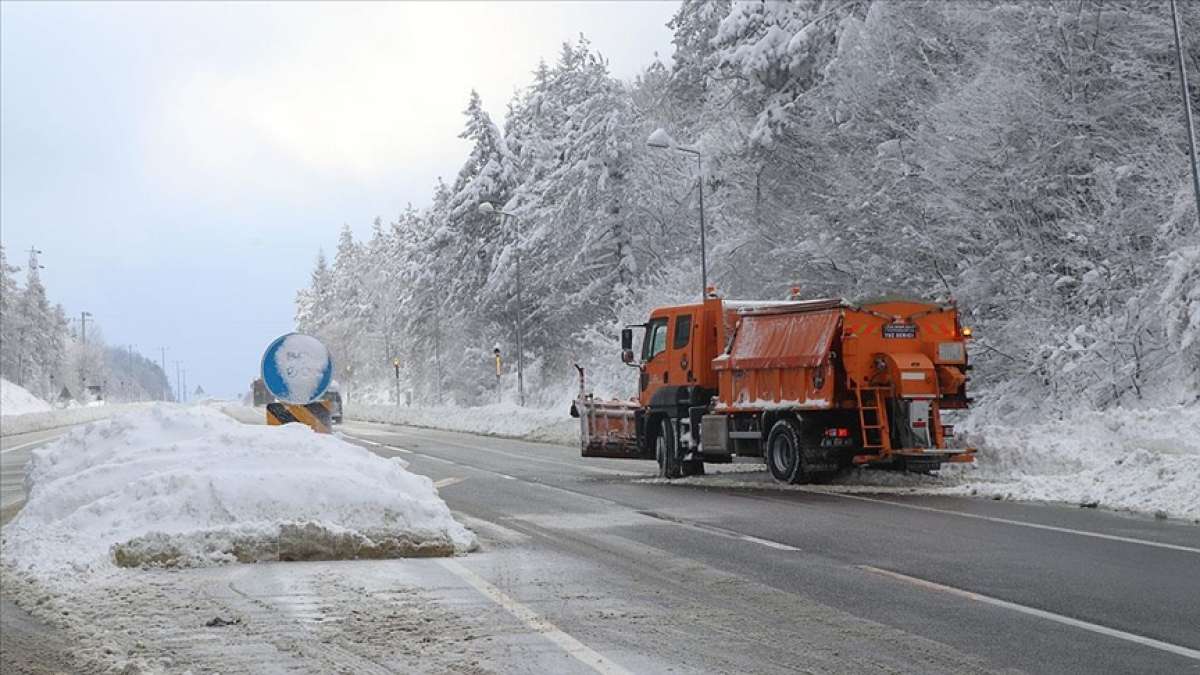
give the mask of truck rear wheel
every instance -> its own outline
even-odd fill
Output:
[[[766,463],[774,480],[791,484],[806,482],[807,477],[803,469],[802,432],[795,420],[785,418],[778,421],[772,426],[768,436],[766,452]]]
[[[675,438],[674,425],[669,417],[662,417],[660,421],[659,430],[655,440],[656,456],[658,464],[660,477],[671,479],[683,477],[683,469],[682,464],[678,458]]]

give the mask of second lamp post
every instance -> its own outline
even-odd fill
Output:
[[[697,169],[699,204],[702,288],[701,298],[702,302],[708,295],[706,256],[706,230],[704,210],[703,181],[703,168],[701,152],[697,149],[681,146],[662,128],[658,128],[647,138],[647,145],[652,148],[665,149],[672,149],[695,156],[697,163]]]
[[[486,215],[500,215],[502,224],[505,216],[511,219],[515,225],[515,235],[516,249],[515,258],[517,314],[516,321],[516,343],[518,394],[519,405],[525,406],[525,399],[523,381],[523,343],[522,314],[523,310],[521,284],[521,243],[520,220],[515,214],[495,208],[490,202],[481,202],[478,208],[479,213]]]

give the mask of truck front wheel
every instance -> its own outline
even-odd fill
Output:
[[[677,454],[674,426],[671,419],[663,416],[660,420],[659,429],[655,439],[656,458],[658,463],[660,477],[671,479],[683,477],[683,469]]]
[[[766,462],[773,478],[779,482],[794,483],[804,482],[806,478],[803,468],[801,444],[803,436],[796,421],[787,418],[777,421],[772,427],[768,436],[766,456]]]

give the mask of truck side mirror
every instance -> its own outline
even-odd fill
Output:
[[[621,331],[621,349],[624,351],[632,351],[633,337],[631,328],[623,328]]]

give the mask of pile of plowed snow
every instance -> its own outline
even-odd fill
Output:
[[[24,388],[5,379],[0,378],[0,416],[19,415],[31,413],[51,411],[51,407],[47,402],[34,395]]]
[[[475,536],[454,520],[429,478],[408,472],[403,460],[382,458],[356,446],[297,424],[275,427],[244,425],[211,408],[160,405],[74,430],[55,443],[35,451],[25,480],[29,498],[19,516],[2,531],[5,563],[40,575],[102,571],[115,565],[198,566],[237,561],[314,560],[450,555],[475,548]]]

